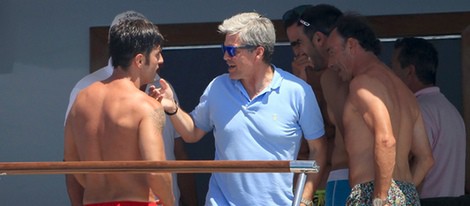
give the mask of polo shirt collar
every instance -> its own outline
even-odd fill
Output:
[[[279,67],[278,69],[275,65],[271,65],[273,69],[273,77],[271,82],[270,83],[258,96],[262,96],[264,93],[276,90],[280,87],[283,79],[284,79],[279,72]],[[246,91],[242,84],[240,80],[233,80],[234,85],[248,98],[248,94],[246,94]]]
[[[440,91],[439,87],[435,86],[430,86],[432,87],[427,87],[416,92],[415,95],[417,97],[421,95],[435,93],[439,93]]]

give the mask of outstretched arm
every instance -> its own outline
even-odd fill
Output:
[[[160,101],[163,107],[165,112],[169,115],[173,125],[178,133],[181,135],[185,142],[190,142],[190,143],[199,141],[206,133],[206,132],[196,127],[193,120],[189,114],[182,110],[179,106],[175,101],[173,97],[173,93],[168,83],[164,80],[160,78],[160,83],[162,87],[158,89],[153,86],[151,86],[149,91],[150,95]]]

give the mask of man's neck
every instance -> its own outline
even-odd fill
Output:
[[[115,68],[114,69],[112,75],[108,79],[109,81],[120,80],[126,80],[132,83],[136,88],[140,88],[141,84],[140,83],[140,78],[136,77],[138,76],[132,72],[131,68],[128,68],[128,70],[124,70],[123,68],[119,67]]]
[[[271,82],[273,78],[274,74],[274,69],[271,65],[265,64],[265,65],[255,72],[252,78],[244,80],[241,80],[241,82],[250,97],[250,99],[252,99],[260,94]]]
[[[356,58],[357,60],[354,65],[353,76],[358,76],[356,75],[360,74],[367,72],[370,69],[375,67],[377,65],[382,63],[378,58],[377,56],[370,52],[365,52],[367,53],[363,53],[363,55],[358,58]]]

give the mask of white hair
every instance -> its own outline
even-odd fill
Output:
[[[274,50],[274,46],[276,39],[275,30],[274,26],[271,21],[267,18],[255,12],[246,12],[244,13],[240,13],[229,18],[223,21],[223,22],[218,28],[220,33],[230,35],[238,34],[240,39],[243,44],[251,46],[262,46],[265,50],[264,57],[265,63],[270,63]]]

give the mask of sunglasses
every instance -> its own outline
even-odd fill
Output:
[[[300,5],[290,10],[286,11],[282,17],[282,20],[285,22],[291,21],[295,21],[300,18],[300,17],[304,11],[308,8],[312,7],[312,5]]]
[[[318,31],[326,35],[327,36],[328,36],[330,32],[326,31],[325,29],[317,28],[316,28],[308,22],[302,19],[299,19],[299,23],[306,27],[309,27],[311,31]]]
[[[232,57],[236,56],[236,50],[239,49],[245,49],[254,48],[258,46],[247,45],[241,46],[226,46],[223,44],[221,45],[222,49],[224,55],[227,52],[230,57]]]
[[[310,23],[302,19],[299,19],[299,22],[303,25],[307,27],[311,26],[310,25]]]

